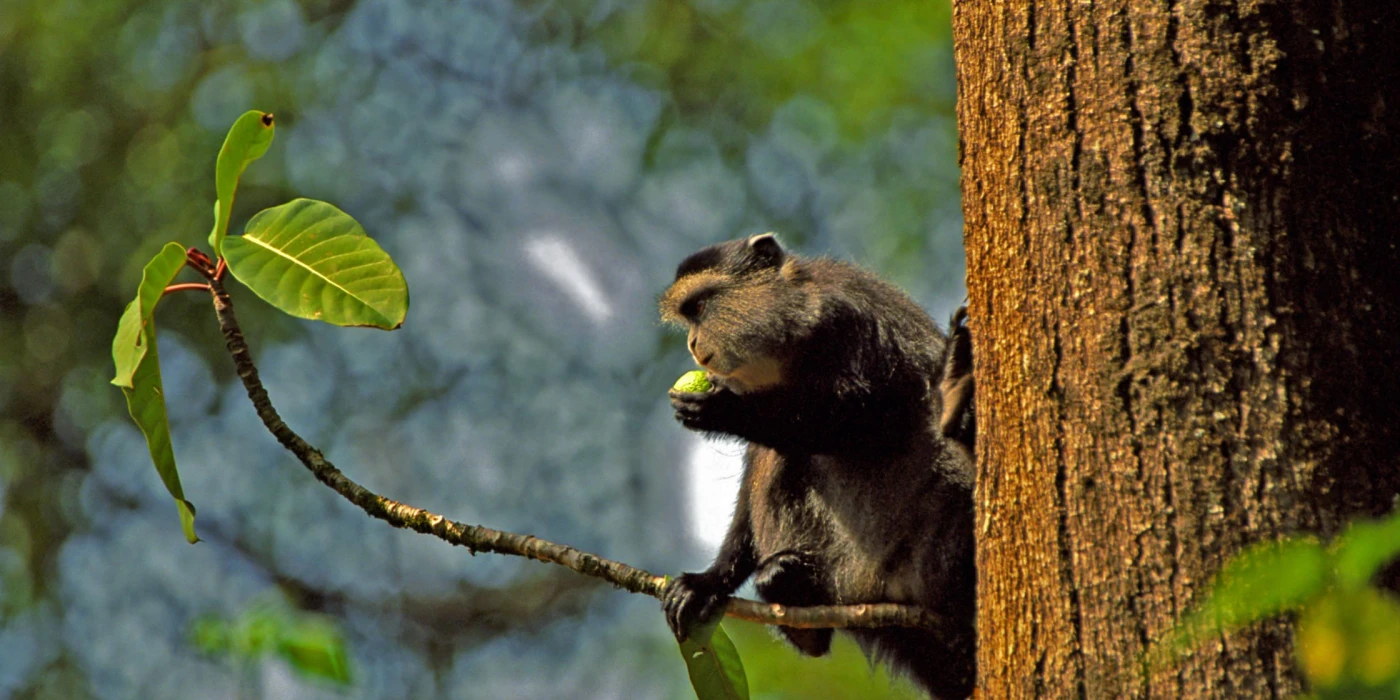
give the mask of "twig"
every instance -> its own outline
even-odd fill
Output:
[[[207,279],[219,325],[238,374],[262,422],[278,441],[304,464],[316,478],[370,515],[395,526],[435,536],[449,543],[466,547],[471,553],[486,552],[515,555],[557,564],[582,574],[598,578],[632,592],[660,598],[667,585],[665,577],[536,537],[469,525],[375,494],[343,474],[319,451],[287,426],[270,402],[234,314],[231,299],[206,258],[191,249],[191,265]],[[939,618],[923,608],[891,604],[791,607],[733,598],[725,611],[728,616],[760,623],[799,628],[859,627],[863,628],[897,626],[937,629]]]
[[[193,291],[197,290],[206,291],[210,289],[209,285],[202,283],[182,283],[169,285],[163,289],[162,296],[181,291]]]

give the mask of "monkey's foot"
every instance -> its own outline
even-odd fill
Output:
[[[663,594],[662,603],[668,624],[678,640],[685,641],[691,629],[721,613],[731,596],[732,590],[721,582],[718,577],[707,573],[686,573],[675,579]]]

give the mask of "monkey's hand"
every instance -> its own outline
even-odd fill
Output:
[[[734,430],[742,423],[742,399],[732,391],[721,387],[707,392],[681,392],[673,390],[668,393],[677,420],[688,429],[707,432],[734,434]]]
[[[668,624],[678,640],[684,641],[696,625],[709,620],[722,612],[732,593],[732,588],[723,582],[717,574],[705,572],[682,574],[672,582],[663,594],[662,603]]]

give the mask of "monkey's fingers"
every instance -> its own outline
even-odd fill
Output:
[[[696,616],[694,615],[695,595],[693,591],[688,590],[679,595],[673,606],[667,612],[667,619],[668,625],[678,641],[685,641],[689,636],[689,631],[695,623]]]
[[[724,389],[716,389],[706,392],[671,392],[670,396],[676,419],[691,430],[732,434],[732,428],[745,422],[743,400],[731,391]]]
[[[679,641],[685,641],[685,630],[681,622],[683,610],[688,606],[690,599],[695,593],[678,579],[669,586],[663,596],[662,605],[668,626]]]
[[[703,430],[704,426],[703,422],[697,415],[677,410],[673,417],[685,427],[692,430]]]
[[[709,395],[705,393],[691,392],[671,392],[671,402],[676,420],[689,429],[702,429],[706,426],[705,413],[705,402]]]
[[[729,598],[728,594],[716,590],[708,579],[702,574],[685,574],[674,581],[663,595],[663,605],[668,625],[678,640],[683,641],[689,636],[689,632],[696,624],[710,619],[721,611]]]
[[[697,404],[702,403],[708,398],[712,396],[715,392],[684,392],[673,390],[669,390],[668,395],[673,406],[680,404]]]

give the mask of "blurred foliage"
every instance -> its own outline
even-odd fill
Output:
[[[145,263],[168,241],[198,241],[209,228],[212,159],[230,122],[250,106],[277,113],[280,143],[243,176],[231,223],[300,193],[334,201],[373,231],[414,284],[414,308],[401,334],[345,340],[274,313],[251,294],[239,298],[241,320],[270,389],[288,421],[374,487],[462,518],[553,537],[658,570],[696,569],[709,555],[687,536],[680,465],[690,440],[664,412],[664,389],[686,364],[683,346],[654,323],[654,297],[685,252],[726,237],[775,229],[807,251],[853,257],[879,269],[939,314],[961,299],[962,256],[947,2],[588,0],[242,0],[220,4],[180,0],[11,0],[0,4],[0,468],[0,694],[47,698],[232,696],[244,680],[194,652],[182,630],[203,615],[234,619],[266,591],[293,591],[336,619],[357,655],[352,697],[458,696],[557,697],[561,689],[602,698],[689,694],[655,602],[610,594],[562,613],[548,586],[508,620],[474,603],[536,579],[528,564],[463,554],[369,522],[304,476],[256,425],[200,295],[177,295],[161,303],[160,361],[185,488],[200,506],[202,544],[170,551],[179,526],[109,377],[108,343]],[[745,655],[755,695],[846,687],[858,698],[888,684],[856,655],[813,661],[769,641]],[[275,697],[323,697],[324,690],[259,666],[260,685]],[[781,681],[805,689],[781,691],[769,669],[801,664]]]
[[[867,700],[913,700],[924,697],[909,681],[892,677],[883,666],[869,664],[855,643],[844,634],[836,634],[829,656],[819,658],[806,657],[797,653],[766,626],[731,619],[725,621],[725,626],[744,660],[752,698],[766,700],[798,700],[810,698],[863,698]]]
[[[257,602],[232,620],[206,616],[197,620],[191,628],[192,643],[202,652],[217,657],[225,657],[237,664],[248,666],[268,655],[277,655],[292,668],[305,676],[343,686],[351,683],[353,675],[345,641],[334,622],[325,616],[295,610],[281,599]]]
[[[1392,591],[1371,585],[1384,566],[1400,557],[1400,509],[1383,520],[1356,522],[1326,547],[1307,535],[1251,546],[1226,562],[1206,598],[1181,621],[1163,650],[1163,659],[1186,652],[1203,641],[1284,612],[1296,613],[1295,650],[1301,671],[1317,698],[1400,698],[1400,598]]]
[[[858,0],[756,0],[665,0],[615,5],[618,9],[600,20],[597,3],[578,0],[561,3],[527,0],[526,4],[538,10],[568,8],[569,14],[544,15],[555,25],[570,19],[567,29],[596,37],[617,62],[639,62],[674,96],[677,114],[713,116],[717,111],[732,120],[736,128],[721,135],[727,145],[742,149],[746,144],[745,134],[765,128],[778,108],[796,95],[809,95],[831,105],[841,136],[866,139],[881,132],[900,108],[936,113],[952,111],[955,95],[952,71],[950,4],[939,2],[862,2]]]

